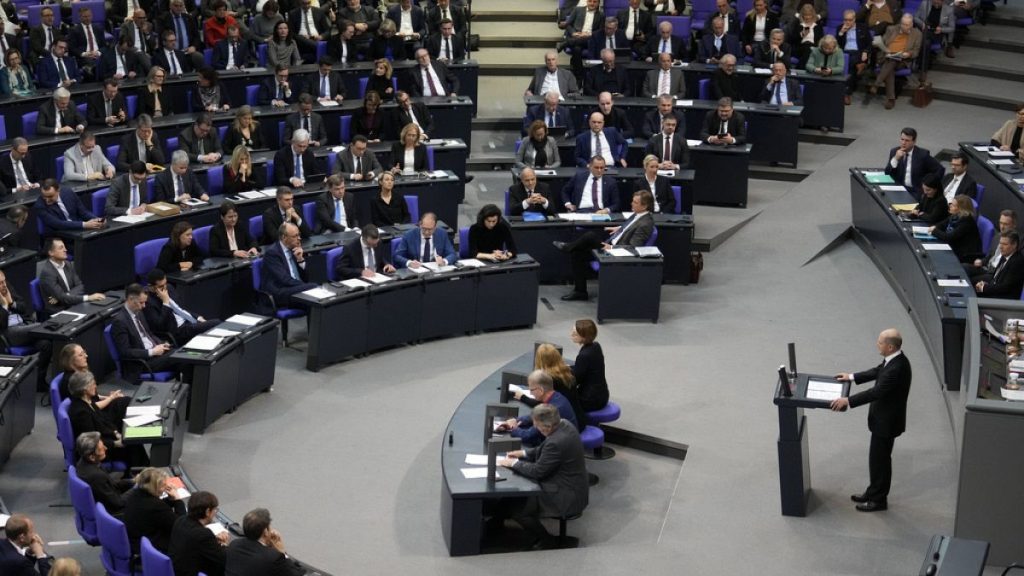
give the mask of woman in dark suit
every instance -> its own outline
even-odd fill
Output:
[[[798,60],[795,66],[801,69],[804,68],[812,50],[820,41],[825,34],[813,4],[804,4],[800,10],[800,17],[790,25],[787,39],[793,50],[793,54]],[[788,61],[787,68],[792,68]]]
[[[391,171],[396,174],[400,173],[411,174],[428,170],[426,148],[421,142],[421,131],[416,124],[411,123],[404,126],[400,134],[399,140],[392,145],[391,152],[392,161],[394,165]]]
[[[404,198],[401,193],[394,190],[395,176],[389,172],[383,172],[379,179],[379,191],[371,206],[371,219],[373,224],[379,227],[410,223],[411,215]]]
[[[572,369],[577,385],[577,391],[582,408],[588,412],[599,410],[607,405],[609,398],[608,386],[605,375],[605,362],[601,345],[596,342],[597,328],[595,323],[589,319],[576,320],[570,336],[573,342],[581,346]]]
[[[224,196],[235,196],[242,192],[264,189],[265,184],[265,169],[254,169],[249,149],[243,144],[239,144],[232,149],[231,159],[224,168]]]
[[[947,203],[941,189],[941,182],[937,175],[930,173],[923,178],[922,183],[922,189],[923,195],[917,206],[908,214],[912,217],[917,218],[929,224],[935,224],[945,219],[948,214],[948,210]]]
[[[259,127],[259,122],[254,119],[252,108],[246,104],[236,110],[235,117],[226,132],[223,142],[223,148],[227,151],[234,151],[238,145],[242,145],[249,150],[264,148],[262,131]]]
[[[741,28],[741,41],[746,55],[751,56],[753,52],[753,46],[767,39],[770,31],[778,27],[779,23],[778,16],[769,11],[767,0],[755,0],[751,11],[746,14]]]
[[[501,218],[501,210],[495,204],[487,204],[478,213],[477,222],[470,227],[468,235],[469,253],[471,258],[499,262],[507,260],[514,256],[516,249],[509,224]]]
[[[170,96],[162,89],[166,76],[166,71],[159,66],[154,66],[150,69],[147,79],[147,83],[138,89],[140,113],[145,113],[155,118],[174,114],[174,110]]]
[[[977,217],[970,197],[963,195],[957,195],[949,204],[949,216],[929,229],[929,233],[941,241],[949,244],[961,262],[973,261],[976,256],[983,253],[979,230],[977,224]]]
[[[370,47],[368,56],[374,60],[385,58],[391,61],[398,60],[406,60],[405,42],[403,38],[397,35],[397,27],[393,21],[389,19],[385,19],[378,29],[378,33],[374,36]]]
[[[633,191],[646,190],[651,192],[655,199],[654,212],[672,213],[676,212],[675,200],[669,179],[663,176],[657,175],[659,160],[657,156],[650,154],[643,159],[644,175],[634,181]]]
[[[257,245],[249,233],[247,223],[240,223],[237,209],[234,203],[225,200],[220,206],[220,221],[213,226],[210,235],[210,252],[212,257],[233,257],[244,258],[258,255]]]
[[[156,267],[162,270],[167,274],[174,272],[193,270],[198,268],[202,264],[203,256],[193,240],[193,227],[186,221],[179,221],[173,226],[170,237],[169,242],[164,245],[159,255]]]
[[[95,378],[89,370],[73,372],[67,379],[70,403],[67,411],[74,439],[84,432],[98,432],[110,453],[110,459],[130,462],[136,465],[142,465],[148,462],[146,458],[143,446],[135,446],[131,451],[125,447],[120,433],[127,408],[131,401],[118,390],[105,397],[98,397]]]
[[[393,69],[389,60],[385,58],[381,58],[374,61],[374,70],[367,80],[366,92],[373,91],[377,92],[383,101],[389,102],[393,100],[395,96],[395,92],[392,79],[393,75]]]
[[[389,133],[390,127],[389,114],[384,111],[380,110],[381,100],[380,94],[375,91],[369,90],[364,97],[363,106],[354,112],[352,122],[352,134],[360,134],[364,136],[371,142],[379,142],[384,134]]]
[[[169,482],[170,478],[165,470],[157,468],[145,468],[135,477],[136,487],[127,493],[125,500],[124,522],[133,551],[139,551],[141,537],[147,537],[155,548],[167,554],[174,524],[178,517],[186,514],[185,504],[175,497],[176,490]]]

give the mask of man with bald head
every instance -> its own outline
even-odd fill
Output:
[[[612,94],[608,92],[603,92],[598,95],[598,107],[591,112],[603,114],[606,128],[615,128],[626,139],[631,139],[634,135],[634,128],[626,113],[622,108],[618,108],[614,106]]]
[[[552,196],[548,184],[538,181],[535,172],[532,168],[528,167],[522,170],[519,177],[520,181],[509,189],[509,216],[522,216],[524,212],[534,212],[546,215],[556,216],[559,210],[559,203],[556,198]]]
[[[579,167],[587,166],[592,158],[596,156],[602,157],[606,163],[613,166],[619,163],[625,168],[624,146],[625,141],[616,129],[606,127],[603,113],[598,111],[591,114],[588,121],[590,129],[576,137],[575,156]]]
[[[535,69],[532,81],[525,91],[524,96],[545,95],[555,92],[562,100],[568,95],[580,93],[574,74],[569,71],[558,67],[558,54],[554,51],[550,51],[545,54],[545,65]]]
[[[833,411],[842,411],[869,403],[868,426],[872,434],[869,455],[870,484],[864,493],[851,495],[851,499],[857,503],[856,509],[865,512],[883,511],[887,509],[887,497],[890,490],[892,470],[891,455],[895,439],[905,431],[907,402],[912,378],[912,372],[910,362],[902,351],[902,337],[896,329],[890,328],[880,332],[876,344],[883,361],[879,366],[857,373],[840,373],[835,376],[836,380],[857,383],[876,381],[875,387],[850,396],[836,399],[830,404]]]

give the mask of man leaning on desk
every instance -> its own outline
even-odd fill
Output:
[[[111,180],[115,174],[115,168],[101,151],[97,147],[95,134],[85,130],[79,137],[79,141],[65,152],[63,164],[64,169],[63,182],[92,182],[98,180]]]
[[[312,236],[312,229],[294,207],[294,192],[288,187],[282,186],[277,188],[276,195],[276,203],[265,210],[263,214],[263,231],[262,244],[270,244],[276,241],[282,224],[289,223],[296,226],[302,239]]]
[[[146,212],[145,196],[147,173],[145,164],[139,160],[132,164],[129,173],[119,176],[111,183],[105,203],[105,215],[110,218],[125,215],[140,215]]]
[[[171,359],[172,345],[162,340],[155,335],[142,312],[149,296],[141,285],[134,283],[125,288],[125,304],[112,316],[111,336],[121,360],[122,376],[126,381],[138,383],[143,372],[178,371],[175,362]]]
[[[453,265],[458,257],[446,232],[438,228],[436,214],[427,211],[420,219],[418,227],[403,234],[397,250],[394,255],[395,264],[400,268],[418,268],[426,263],[434,263],[439,266]]]
[[[56,238],[50,238],[45,241],[44,248],[48,258],[38,266],[38,276],[46,314],[51,315],[79,303],[103,300],[105,296],[101,293],[85,294],[84,285],[78,277],[73,266],[67,264],[67,251],[63,240]]]
[[[379,273],[388,274],[395,271],[395,267],[388,261],[388,257],[380,243],[380,234],[378,228],[372,224],[366,224],[361,230],[360,237],[345,244],[341,255],[335,267],[335,276],[343,280],[362,277],[370,278]]]
[[[734,111],[732,98],[724,97],[719,99],[716,110],[708,112],[700,136],[701,141],[714,145],[743,145],[745,141],[745,121],[742,114]]]
[[[75,230],[93,230],[102,228],[104,220],[91,213],[80,200],[77,194],[71,191],[60,191],[59,186],[55,179],[49,178],[42,182],[40,196],[36,201],[33,207],[35,213],[42,223],[44,237],[50,235],[59,235],[63,232]]]
[[[606,214],[610,212],[617,212],[619,207],[618,190],[614,179],[605,175],[606,162],[603,157],[596,155],[589,160],[588,171],[578,171],[571,180],[566,183],[561,192],[563,206],[569,212],[592,212],[600,214]]]

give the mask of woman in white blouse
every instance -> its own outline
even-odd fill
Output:
[[[391,152],[393,165],[392,172],[396,174],[401,173],[410,174],[428,170],[426,147],[420,143],[421,131],[415,123],[408,123],[401,131],[399,140],[392,145]]]

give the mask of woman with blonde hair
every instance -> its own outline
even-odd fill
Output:
[[[374,61],[374,67],[373,72],[368,79],[366,88],[366,92],[374,91],[378,93],[383,101],[390,101],[394,99],[395,95],[395,91],[392,79],[393,75],[393,69],[390,61],[385,58],[380,58]]]
[[[72,558],[58,558],[53,562],[49,576],[81,576],[82,572],[81,566],[78,561]]]
[[[535,356],[534,369],[542,370],[552,378],[554,390],[566,397],[570,402],[580,431],[586,426],[587,416],[580,404],[576,384],[575,377],[559,351],[555,346],[549,343],[542,343],[536,349]],[[539,405],[542,401],[517,392],[515,398],[530,407]]]
[[[169,95],[163,91],[164,82],[166,78],[166,72],[161,66],[152,66],[148,74],[146,84],[138,88],[139,103],[141,107],[140,112],[147,114],[155,118],[175,114]]]
[[[238,144],[233,150],[230,160],[224,169],[224,195],[229,196],[234,196],[241,192],[264,189],[265,170],[254,170],[250,150],[244,144]]]
[[[394,165],[392,172],[396,174],[400,173],[411,174],[426,171],[428,167],[426,148],[421,142],[421,130],[415,123],[408,123],[401,131],[398,141],[393,144],[391,150],[392,161]]]
[[[141,538],[146,536],[156,549],[166,554],[174,524],[178,517],[186,514],[185,504],[176,498],[174,486],[169,482],[170,477],[164,469],[149,467],[142,470],[135,478],[136,487],[127,493],[124,514],[124,522],[133,551],[138,551]]]
[[[929,229],[929,233],[939,240],[948,244],[961,262],[973,261],[975,257],[983,253],[980,233],[977,224],[977,217],[971,197],[962,194],[956,196],[949,203],[949,216],[944,220],[934,225]]]
[[[248,105],[243,105],[236,110],[234,119],[228,128],[223,141],[224,150],[233,150],[239,145],[243,145],[249,150],[264,148],[263,140],[259,122],[255,120],[252,108]]]

